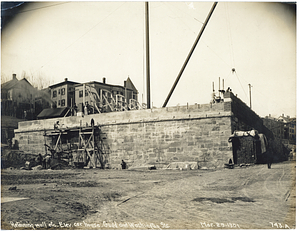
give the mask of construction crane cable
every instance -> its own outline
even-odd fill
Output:
[[[249,98],[244,89],[241,83],[236,71],[232,72],[235,73],[238,80],[241,86],[241,87],[245,94],[248,99],[249,99]]]
[[[209,47],[211,46],[208,46],[205,42],[204,40],[203,42],[215,55],[219,58],[227,65],[230,67],[232,67],[226,62],[225,61],[225,60],[220,57],[214,50]]]

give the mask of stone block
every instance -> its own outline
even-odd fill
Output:
[[[222,147],[226,146],[227,147],[229,143],[226,141],[221,141],[221,146],[224,146]]]
[[[188,142],[187,145],[190,146],[194,146],[195,144],[195,142]]]
[[[169,147],[181,147],[182,146],[182,142],[174,142],[170,143]]]
[[[214,126],[212,129],[212,131],[220,131],[220,127],[218,126]]]
[[[168,148],[168,152],[176,152],[176,148]]]
[[[202,136],[209,136],[209,132],[208,131],[204,131],[203,133],[202,131]]]

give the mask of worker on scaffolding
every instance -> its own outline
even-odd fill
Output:
[[[57,128],[59,130],[61,126],[60,125],[58,120],[54,125],[54,129],[56,130]]]
[[[88,102],[86,102],[84,108],[84,115],[88,115],[88,105],[89,107]]]

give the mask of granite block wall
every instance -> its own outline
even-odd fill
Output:
[[[152,164],[159,167],[170,164],[172,162],[183,162],[187,161],[198,162],[199,167],[204,167],[213,168],[223,166],[232,155],[231,146],[227,141],[231,133],[230,116],[223,116],[221,117],[195,119],[183,119],[163,121],[143,122],[137,123],[113,125],[103,126],[101,130],[107,133],[107,144],[110,148],[110,163],[112,167],[118,167],[122,159],[126,161],[131,166],[140,166],[146,164]]]
[[[89,125],[92,118],[94,119],[95,125],[99,125],[106,138],[104,141],[105,148],[109,150],[108,161],[109,165],[113,168],[118,168],[122,159],[126,161],[129,166],[139,166],[147,164],[153,164],[158,167],[162,167],[172,162],[197,161],[200,167],[216,168],[221,167],[232,157],[231,143],[226,142],[231,134],[231,115],[230,107],[226,106],[227,110],[224,110],[225,103],[199,105],[199,104],[165,108],[141,110],[137,111],[115,112],[90,115],[82,117],[69,117],[41,120],[21,122],[17,130],[15,130],[15,137],[18,141],[20,150],[37,154],[45,152],[44,141],[44,130],[53,129],[55,123],[59,121],[63,128],[72,128]]]

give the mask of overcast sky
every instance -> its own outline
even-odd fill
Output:
[[[10,76],[15,72],[20,79],[23,71],[36,75],[42,75],[58,83],[66,78],[76,82],[101,81],[105,75],[107,83],[122,85],[129,75],[139,92],[139,102],[146,102],[145,69],[145,2],[122,2],[42,2],[30,4],[19,12],[14,19],[2,30],[1,69],[2,75]],[[244,2],[219,2],[168,104],[170,106],[200,103],[200,104],[210,103],[213,80],[217,90],[219,77],[225,80],[225,88],[229,87],[249,106],[249,83],[252,87],[252,108],[260,116],[272,115],[277,117],[282,114],[296,116],[296,15],[289,5],[280,3]],[[150,26],[150,49],[151,101],[156,108],[162,106],[214,2],[201,2],[149,2]]]

